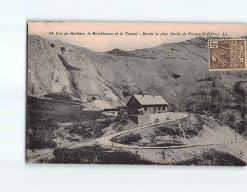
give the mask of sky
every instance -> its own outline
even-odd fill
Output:
[[[247,24],[193,24],[171,23],[122,23],[100,22],[28,22],[28,35],[38,35],[51,40],[59,40],[74,45],[87,48],[93,51],[100,52],[110,51],[111,50],[117,48],[127,51],[137,49],[148,48],[163,44],[164,43],[170,43],[184,41],[198,36],[209,37],[211,36],[219,38],[235,37],[236,38],[243,36],[247,36]]]

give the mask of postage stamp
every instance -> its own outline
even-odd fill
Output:
[[[209,70],[242,70],[246,69],[246,39],[222,39],[218,40],[209,40]]]

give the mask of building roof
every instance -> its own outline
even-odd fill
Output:
[[[164,99],[162,96],[150,95],[134,95],[130,98],[135,97],[136,100],[142,105],[165,105],[169,104]]]

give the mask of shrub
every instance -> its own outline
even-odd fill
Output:
[[[46,139],[42,137],[36,137],[30,138],[30,137],[26,140],[28,140],[27,144],[27,148],[30,149],[38,149],[51,148],[49,149],[56,148],[57,146],[57,145],[55,141],[49,138],[46,138]]]
[[[64,51],[66,51],[65,47],[60,47],[61,52],[62,50],[62,55]]]
[[[55,47],[55,44],[53,43],[49,45],[53,48]]]
[[[130,91],[125,90],[125,91],[122,92],[123,96],[126,97],[131,96],[132,95]]]
[[[131,134],[133,133],[126,135],[113,138],[112,141],[115,142],[123,144],[130,144],[136,142],[137,142],[141,139],[142,139],[141,135],[139,134]]]

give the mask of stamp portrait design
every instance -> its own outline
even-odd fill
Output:
[[[211,40],[209,41],[209,45],[210,61],[209,59],[210,65],[210,70],[233,70],[246,69],[246,40],[244,39],[223,39],[219,40]]]

